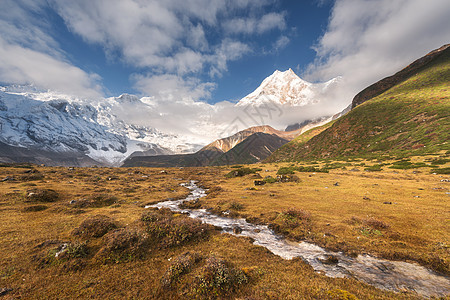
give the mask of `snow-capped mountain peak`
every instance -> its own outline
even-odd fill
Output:
[[[270,76],[266,78],[256,90],[239,101],[237,105],[239,106],[248,105],[263,105],[271,102],[277,104],[295,106],[302,106],[316,103],[320,100],[320,95],[325,92],[336,79],[333,79],[326,83],[312,84],[298,77],[292,69],[283,72],[278,70],[277,70]]]

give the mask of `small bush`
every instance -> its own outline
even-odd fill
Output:
[[[379,229],[377,230],[384,229],[388,229],[390,226],[386,223],[380,220],[373,218],[368,218],[363,221],[364,224],[374,229]]]
[[[44,179],[44,177],[39,171],[35,170],[33,170],[26,174],[21,176],[20,179],[22,181],[33,181],[40,180]]]
[[[435,159],[431,161],[431,164],[434,165],[443,165],[449,162],[450,162],[450,159],[442,158],[437,158],[439,159]]]
[[[273,183],[277,182],[277,180],[271,176],[266,176],[263,180],[264,182],[272,184],[270,183]]]
[[[244,205],[240,203],[234,201],[230,203],[229,208],[230,209],[239,211],[244,209]]]
[[[196,200],[184,201],[179,205],[180,208],[185,209],[197,209],[201,208],[202,204],[201,203],[198,199],[194,199]]]
[[[117,229],[106,234],[103,238],[104,245],[97,254],[104,262],[116,262],[116,263],[128,261],[144,257],[149,245],[149,240],[146,235],[138,231],[126,228],[120,228],[122,229]]]
[[[244,168],[240,168],[236,170],[234,170],[226,174],[225,177],[230,178],[237,177],[241,177],[249,174],[253,174],[263,170],[260,168],[250,168],[246,167]]]
[[[176,283],[181,276],[187,273],[191,270],[193,266],[201,260],[201,254],[194,252],[186,252],[176,258],[166,271],[161,279],[161,283],[163,287],[168,288],[172,287],[174,283]]]
[[[380,171],[382,170],[382,166],[380,165],[373,165],[368,167],[367,166],[364,170],[369,172],[373,172]]]
[[[296,170],[296,168],[294,167],[283,167],[279,168],[279,169],[277,173],[279,175],[283,175],[294,174]]]
[[[424,167],[428,166],[424,163],[413,163],[408,160],[401,160],[393,163],[393,165],[388,168],[395,169],[412,169]]]
[[[47,202],[55,202],[59,197],[58,193],[56,191],[49,189],[44,189],[32,188],[34,189],[27,190],[26,198],[28,201]]]
[[[32,205],[34,206],[29,206],[24,208],[23,211],[26,212],[37,212],[42,211],[48,209],[48,206],[42,205]]]
[[[146,226],[146,230],[150,236],[155,245],[160,248],[167,248],[182,245],[188,242],[205,238],[208,234],[211,228],[208,224],[204,224],[199,220],[193,219],[183,216],[177,217],[167,214],[162,214],[156,211],[154,212],[145,213],[141,218],[144,222]]]
[[[72,232],[73,235],[79,235],[88,238],[98,238],[103,236],[111,230],[117,228],[117,226],[114,221],[110,218],[106,216],[102,215],[97,215],[84,220],[81,225]]]
[[[220,296],[226,296],[237,291],[239,287],[248,282],[248,278],[241,270],[237,270],[227,262],[214,256],[212,256],[207,259],[205,266],[201,270],[200,274],[196,276],[194,287],[194,292],[202,295],[209,296],[213,295]]]
[[[312,172],[325,173],[329,173],[328,169],[324,168],[320,169],[312,166],[299,166],[297,167],[292,166],[288,167],[280,167],[277,173],[279,175],[287,175],[294,174],[295,171],[302,172]]]
[[[300,180],[298,176],[294,175],[278,175],[276,179],[277,182],[300,182]]]
[[[304,210],[300,209],[287,209],[289,210],[283,212],[278,215],[277,219],[283,222],[287,227],[291,228],[295,228],[306,223],[309,223],[311,219],[311,214],[308,212]]]
[[[98,208],[102,207],[109,206],[116,203],[118,200],[118,198],[114,196],[107,194],[96,194],[84,199],[80,199],[75,202],[73,206],[79,208],[87,208],[89,207],[94,208]]]
[[[433,169],[432,168],[431,173],[441,174],[445,174],[446,175],[450,174],[450,167],[446,167],[448,168],[443,168]]]
[[[70,243],[67,248],[67,254],[72,258],[83,258],[87,256],[89,252],[88,249],[87,244],[84,242],[76,242],[74,243]]]

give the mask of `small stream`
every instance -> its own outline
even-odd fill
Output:
[[[223,232],[238,236],[246,236],[253,239],[255,245],[263,246],[276,255],[288,260],[298,256],[312,266],[315,271],[322,272],[330,277],[353,277],[378,288],[398,292],[406,290],[413,291],[422,296],[426,297],[437,296],[441,297],[450,294],[450,279],[427,269],[415,263],[411,263],[381,259],[366,255],[358,255],[355,259],[340,252],[331,252],[311,243],[303,242],[298,243],[290,242],[275,233],[265,225],[255,225],[247,222],[243,219],[235,219],[215,215],[203,209],[182,209],[178,206],[183,202],[197,199],[206,196],[205,190],[197,186],[193,180],[186,184],[181,184],[192,191],[186,199],[160,202],[146,207],[168,208],[173,211],[189,214],[190,218],[199,219],[208,224],[221,227]],[[331,255],[339,260],[335,263],[331,263],[326,260]],[[238,232],[235,228],[241,228]]]

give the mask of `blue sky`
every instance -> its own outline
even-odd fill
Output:
[[[54,90],[85,98],[98,98],[129,93],[152,97],[164,101],[206,101],[212,104],[225,100],[236,101],[255,89],[263,79],[275,71],[291,68],[299,75],[310,81],[321,82],[341,75],[344,79],[345,87],[338,98],[348,103],[354,94],[371,83],[393,73],[413,60],[450,41],[450,6],[447,0],[313,0],[307,1],[279,0],[58,0],[3,0],[0,15],[0,81],[4,84],[33,84],[40,88]]]
[[[262,80],[277,69],[284,70],[291,68],[300,74],[314,59],[315,51],[311,48],[325,31],[329,16],[332,2],[320,3],[316,0],[311,1],[282,1],[264,8],[259,14],[275,12],[283,15],[283,26],[268,30],[265,32],[251,35],[247,33],[236,34],[236,39],[245,39],[251,46],[251,51],[239,60],[229,62],[226,71],[213,78],[204,70],[196,75],[204,81],[213,80],[216,86],[207,100],[211,102],[240,99],[256,88]],[[139,68],[122,60],[120,50],[108,58],[100,44],[86,42],[79,34],[72,31],[67,27],[63,18],[49,6],[44,12],[51,25],[51,33],[73,64],[88,72],[100,75],[105,94],[111,96],[117,96],[123,93],[139,93],[140,91],[134,88],[132,80],[133,74],[151,72],[151,68]],[[223,33],[211,30],[208,34],[208,39],[218,41],[223,37]],[[247,9],[235,14],[244,17],[251,13]],[[280,41],[280,45],[275,44]]]

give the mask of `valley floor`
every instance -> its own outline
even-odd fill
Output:
[[[183,215],[143,208],[147,205],[169,199],[182,199],[190,192],[179,184],[196,179],[200,185],[209,189],[207,197],[185,205],[208,208],[218,214],[246,218],[249,222],[269,224],[277,232],[294,241],[304,240],[313,242],[328,249],[343,251],[351,255],[365,253],[394,260],[413,261],[449,276],[450,175],[446,174],[432,174],[433,162],[439,163],[439,170],[448,170],[448,158],[418,157],[409,163],[364,161],[261,164],[248,166],[254,173],[236,177],[240,166],[174,169],[132,168],[59,168],[28,166],[3,166],[0,171],[0,219],[0,294],[7,299],[38,299],[105,298],[120,299],[229,298],[252,299],[415,299],[420,297],[410,292],[394,293],[380,290],[353,279],[334,279],[318,273],[300,259],[285,260],[243,238],[221,233],[219,229],[196,222]],[[307,172],[300,172],[301,167],[314,167]],[[280,177],[277,172],[288,174]]]

